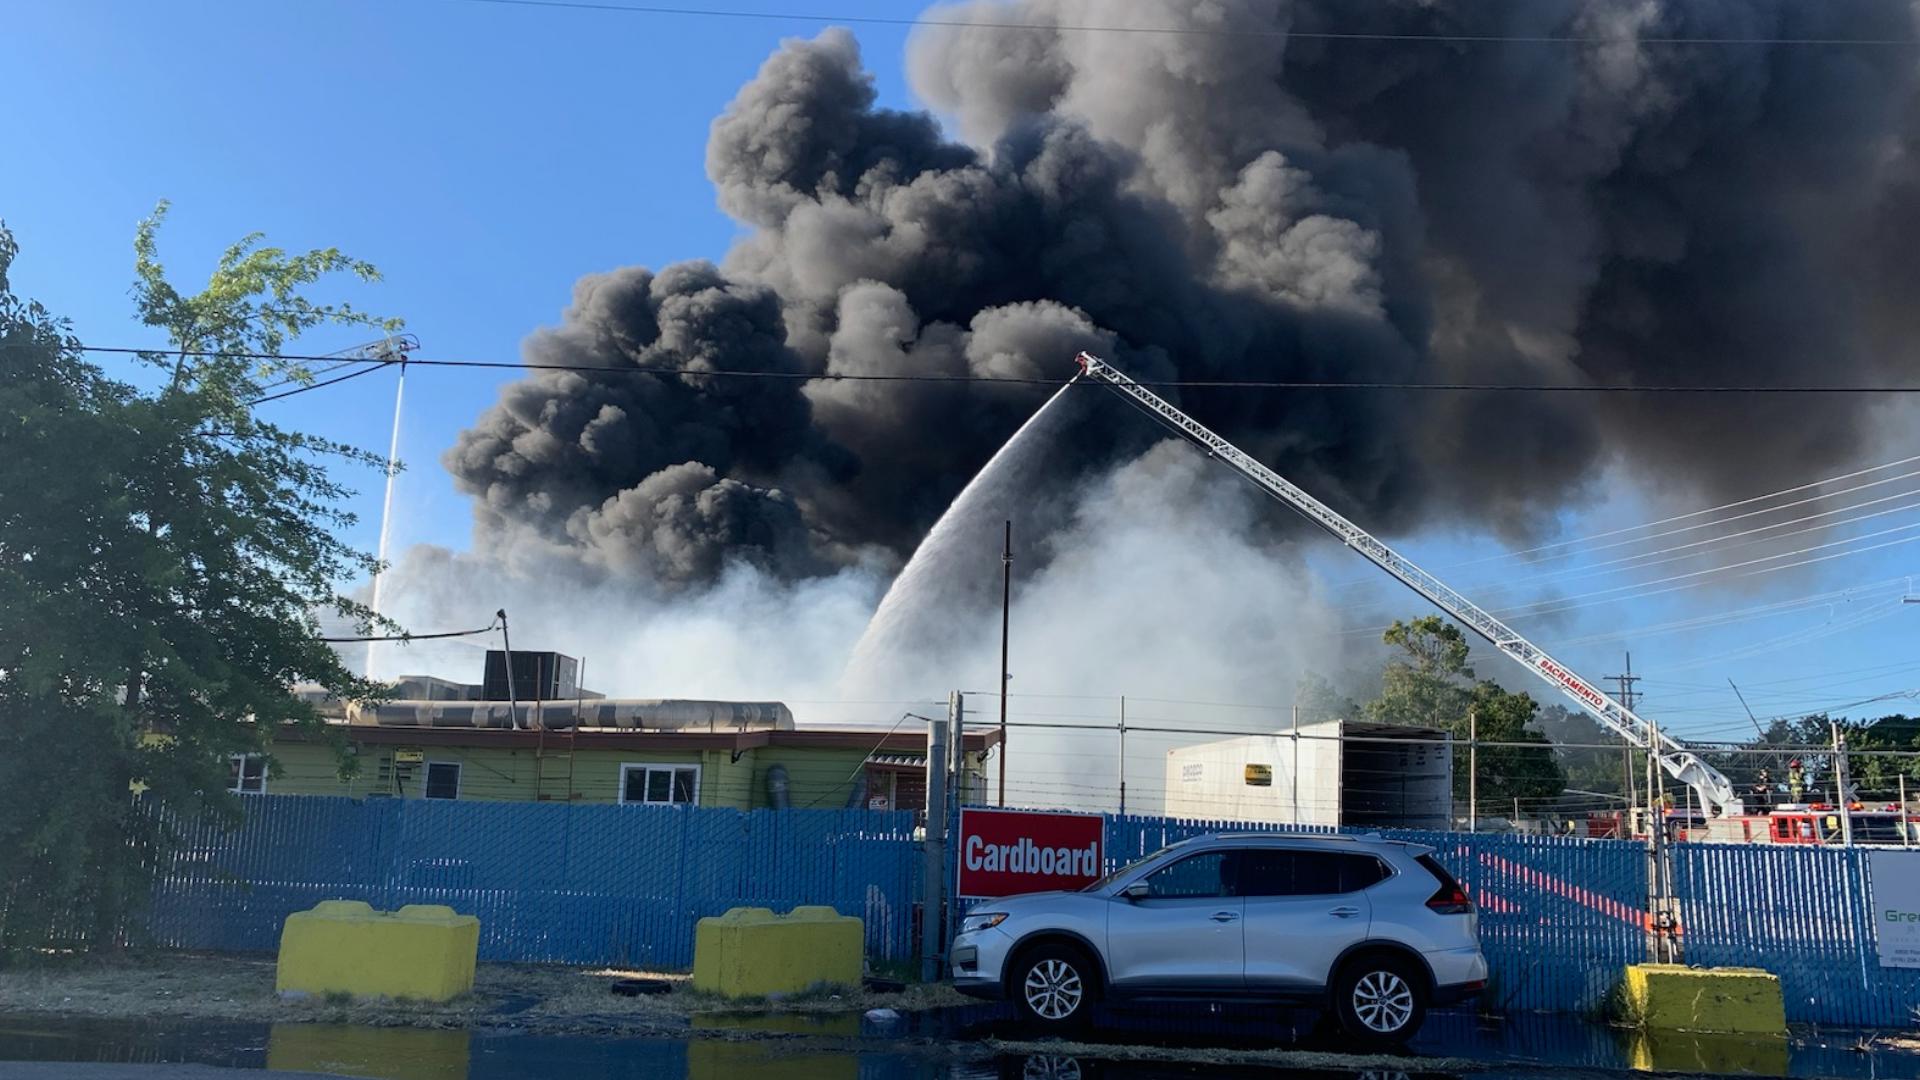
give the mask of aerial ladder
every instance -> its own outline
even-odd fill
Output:
[[[1103,383],[1282,502],[1308,518],[1561,692],[1589,715],[1635,747],[1649,752],[1668,773],[1697,792],[1703,806],[1728,816],[1744,813],[1742,803],[1729,779],[1687,748],[1569,669],[1468,598],[1156,394],[1101,359],[1084,352],[1076,358],[1084,377]]]

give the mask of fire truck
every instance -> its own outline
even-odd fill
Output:
[[[1670,809],[1661,814],[1669,838],[1678,842],[1836,846],[1844,844],[1850,827],[1852,844],[1868,846],[1920,846],[1920,814],[1904,813],[1896,803],[1874,808],[1857,802],[1844,809],[1830,803],[1782,803],[1765,812],[1712,817],[1693,811]],[[1597,812],[1589,815],[1586,835],[1591,838],[1647,837],[1647,811],[1646,810]]]

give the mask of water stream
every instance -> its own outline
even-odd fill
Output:
[[[955,650],[970,646],[954,628],[975,625],[974,616],[990,609],[998,598],[1003,522],[1029,516],[1023,503],[1032,497],[1038,480],[1050,464],[1047,452],[1070,417],[1059,403],[1075,383],[1068,383],[1047,400],[990,459],[947,508],[888,589],[854,649],[841,680],[842,689],[855,698],[898,691],[915,684],[920,671]],[[939,667],[951,673],[951,663]]]

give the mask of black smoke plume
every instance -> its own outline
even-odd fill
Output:
[[[751,230],[719,266],[695,263],[585,277],[558,327],[531,336],[526,359],[609,370],[537,373],[511,386],[445,458],[478,507],[480,541],[492,550],[559,552],[610,576],[697,587],[737,560],[795,579],[874,556],[897,562],[1048,390],[1018,385],[726,378],[711,370],[1064,377],[1078,349],[1100,350],[1144,378],[1701,384],[1872,383],[1915,370],[1917,201],[1914,49],[1867,43],[1915,38],[1913,9],[1891,0],[1302,0],[1071,1],[961,4],[915,35],[908,63],[915,92],[941,116],[879,109],[852,35],[836,30],[781,46],[713,125],[706,162],[722,208]],[[1859,398],[1214,391],[1187,391],[1185,405],[1340,509],[1388,532],[1451,518],[1525,535],[1615,458],[1668,486],[1718,495],[1855,457],[1880,418]],[[1058,450],[1082,464],[1112,453],[1119,407]]]

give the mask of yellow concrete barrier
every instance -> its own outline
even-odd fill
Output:
[[[1629,1066],[1636,1071],[1719,1075],[1744,1074],[1763,1076],[1786,1076],[1789,1068],[1789,1045],[1787,1039],[1736,1034],[1641,1030],[1630,1033]]]
[[[701,918],[696,927],[693,988],[732,998],[798,992],[819,984],[858,985],[862,977],[863,925],[859,918],[839,916],[832,908],[801,906],[782,917],[765,908],[733,908],[722,916]]]
[[[442,905],[408,905],[392,913],[376,911],[363,901],[331,900],[288,916],[283,926],[276,975],[276,989],[321,994],[340,992],[361,996],[405,997],[428,1001],[444,1001],[472,991],[480,921]]]
[[[1672,964],[1639,964],[1626,967],[1624,990],[1627,1010],[1643,1028],[1658,1030],[1776,1035],[1787,1034],[1782,993],[1778,977],[1758,968],[1694,968]]]
[[[467,1080],[470,1070],[469,1031],[351,1025],[277,1023],[270,1028],[266,1068],[271,1071],[345,1075],[390,1080]]]

